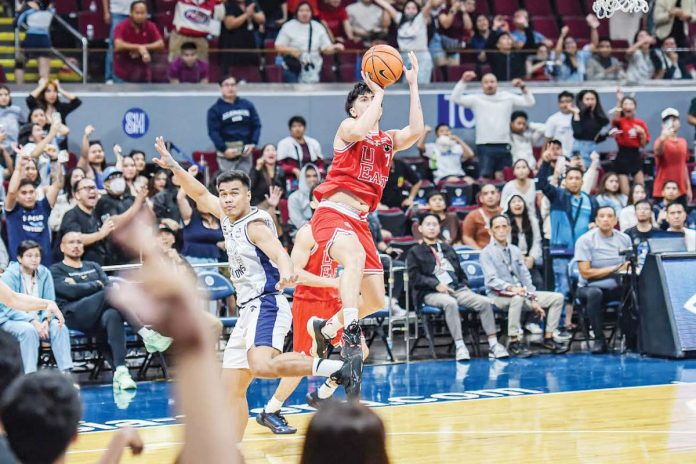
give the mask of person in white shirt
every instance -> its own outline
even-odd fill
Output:
[[[323,157],[320,143],[315,139],[306,134],[306,120],[301,116],[296,115],[291,117],[288,123],[290,135],[280,140],[277,146],[277,159],[284,172],[286,180],[292,181],[299,179],[303,168],[310,163],[316,166],[322,173],[324,169]]]
[[[531,169],[528,163],[525,159],[518,159],[513,165],[513,169],[514,179],[506,183],[501,194],[501,204],[506,206],[513,195],[518,195],[524,199],[531,216],[536,217],[536,194],[535,179],[529,177]]]
[[[522,95],[517,95],[504,91],[499,92],[497,78],[492,74],[486,74],[482,77],[481,84],[483,94],[473,94],[463,95],[467,88],[467,83],[477,77],[474,71],[466,71],[454,88],[449,100],[461,106],[469,108],[473,111],[476,123],[476,150],[480,165],[481,177],[502,179],[502,168],[512,165],[512,157],[510,153],[511,138],[509,121],[514,107],[532,107],[535,103],[534,97],[521,79],[514,79],[511,84],[522,91]]]
[[[425,139],[432,130],[429,126],[426,126],[426,130],[417,145],[418,148],[424,156],[430,159],[430,169],[433,171],[435,182],[446,181],[458,181],[463,180],[473,184],[473,179],[467,175],[462,166],[462,162],[473,159],[475,155],[472,149],[459,137],[453,133],[447,124],[439,124],[435,129],[435,134],[436,138],[434,143],[425,143]]]
[[[529,122],[527,113],[523,111],[517,110],[512,113],[510,122],[511,136],[512,141],[511,146],[511,151],[513,163],[520,159],[526,160],[532,171],[536,171],[536,159],[533,152],[533,146],[539,144],[543,139],[545,130],[545,126],[541,123]]]
[[[628,229],[637,225],[638,224],[638,220],[636,216],[636,209],[635,207],[636,203],[647,198],[645,187],[640,184],[634,184],[629,192],[628,199],[628,205],[622,209],[619,215],[619,223],[620,229],[623,233]]]
[[[574,96],[571,92],[563,90],[558,96],[559,111],[549,116],[545,123],[545,137],[547,142],[554,140],[559,140],[562,145],[564,157],[570,157],[572,153],[572,148],[575,141],[573,136],[572,123],[573,114],[571,108],[574,103]]]
[[[696,230],[688,229],[686,226],[686,221],[687,217],[686,210],[683,204],[678,202],[673,202],[667,206],[666,210],[667,214],[667,221],[669,225],[668,232],[675,232],[682,233],[685,239],[687,252],[696,252]]]
[[[351,27],[356,38],[362,41],[364,46],[371,46],[373,41],[386,38],[388,28],[390,19],[386,12],[378,6],[374,4],[373,0],[360,0],[347,6],[346,9]]]

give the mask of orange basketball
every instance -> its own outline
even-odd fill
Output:
[[[380,86],[384,88],[398,81],[402,75],[403,67],[403,61],[398,51],[394,48],[388,45],[376,45],[367,50],[363,57],[361,67],[362,71],[368,74],[371,79]]]

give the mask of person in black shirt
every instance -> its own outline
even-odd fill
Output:
[[[656,232],[660,230],[653,226],[653,216],[652,207],[650,203],[646,198],[635,203],[636,218],[638,222],[636,226],[629,228],[624,231],[631,239],[634,247],[641,243],[646,242]]]
[[[390,208],[406,208],[410,207],[421,186],[420,176],[400,159],[394,159],[380,204],[381,209]],[[406,192],[406,181],[411,185],[410,191]]]
[[[580,153],[583,159],[585,166],[590,166],[591,162],[590,154],[596,150],[598,144],[607,138],[607,134],[602,133],[603,127],[609,124],[609,120],[601,104],[598,93],[594,90],[588,89],[580,91],[576,97],[576,106],[572,106],[573,117],[571,123],[575,140],[572,150]],[[608,135],[613,135],[616,129],[611,130]]]
[[[511,35],[508,31],[497,32],[489,36],[486,47],[488,49],[497,51],[486,53],[487,61],[491,67],[491,71],[499,81],[511,81],[514,79],[526,77],[526,60],[532,50],[536,49],[534,34],[532,28],[528,26],[524,31],[525,35],[525,42],[521,49],[526,51],[517,51],[514,46],[514,41]],[[494,29],[496,24],[494,20]]]

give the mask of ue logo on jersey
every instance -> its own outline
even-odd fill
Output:
[[[149,118],[146,112],[140,108],[132,108],[127,110],[122,119],[122,127],[125,134],[132,138],[141,138],[146,134],[149,128]]]
[[[696,314],[696,294],[694,294],[684,305],[683,307],[688,311],[694,314]]]
[[[438,111],[438,124],[447,124],[451,129],[464,128],[470,129],[475,127],[474,118],[474,114],[470,109],[457,105],[449,100],[450,95],[440,94],[437,101]]]

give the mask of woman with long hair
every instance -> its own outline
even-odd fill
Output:
[[[176,187],[170,179],[168,171],[159,168],[149,179],[148,188],[149,203],[154,211],[156,217],[160,219],[165,218],[171,219],[179,223],[182,218],[180,208],[180,203],[178,199],[178,191]],[[134,182],[134,188],[138,188],[137,182],[138,176]]]
[[[283,172],[278,163],[276,148],[274,144],[267,144],[262,147],[260,156],[250,174],[252,199],[250,203],[254,206],[259,205],[266,200],[270,188],[276,186],[280,188],[284,187]]]
[[[485,62],[485,48],[491,34],[490,21],[487,15],[483,14],[476,15],[473,32],[473,34],[468,44],[468,48],[479,51],[477,57],[478,61],[482,63]]]
[[[136,167],[135,162],[132,157],[126,156],[121,161],[121,168],[123,173],[123,177],[126,182],[126,192],[132,196],[135,196],[137,192],[137,188],[135,187],[134,182],[137,176],[137,171]]]
[[[603,177],[600,183],[599,189],[599,193],[596,197],[599,207],[608,206],[613,208],[618,218],[623,208],[626,206],[628,198],[625,194],[621,193],[619,180],[619,176],[613,172],[607,172]]]
[[[62,122],[65,123],[67,116],[81,105],[81,100],[75,95],[63,89],[58,80],[54,80],[40,79],[37,86],[26,98],[26,102],[27,106],[30,110],[36,107],[42,108],[46,114],[47,119],[50,121],[55,113],[60,114]],[[65,100],[60,100],[61,95]]]
[[[125,156],[132,158],[134,162],[136,170],[136,177],[140,175],[147,175],[147,171],[146,154],[141,150],[135,149]]]
[[[514,176],[514,179],[507,182],[503,188],[501,195],[501,204],[505,205],[513,195],[521,196],[525,201],[526,206],[532,216],[536,216],[536,194],[535,179],[528,177],[532,171],[528,163],[525,159],[519,159],[514,162],[512,167]]]
[[[531,275],[534,283],[539,289],[543,281],[541,273],[537,267],[541,265],[542,250],[541,241],[541,234],[538,221],[535,217],[531,215],[524,198],[514,193],[505,204],[505,214],[509,217],[511,226],[511,243],[517,246],[520,250],[524,259],[525,264]]]
[[[577,94],[576,101],[576,105],[571,108],[573,114],[572,123],[573,135],[575,139],[573,147],[574,152],[579,152],[583,159],[585,166],[591,165],[591,153],[596,150],[598,144],[606,139],[608,135],[610,136],[618,131],[613,129],[607,134],[602,134],[602,129],[610,122],[601,104],[598,93],[594,90],[590,89],[584,89]]]
[[[591,30],[591,44],[580,49],[575,39],[569,35],[570,30],[568,26],[563,26],[556,44],[555,52],[558,68],[558,81],[567,81],[580,82],[584,80],[587,63],[591,57],[595,48],[599,43],[599,36],[597,30],[599,26],[599,20],[593,15],[588,15],[586,19],[587,23]]]
[[[619,150],[613,166],[619,177],[621,193],[628,194],[630,189],[630,175],[635,183],[644,184],[644,178],[642,167],[641,149],[649,143],[650,135],[646,123],[635,116],[637,104],[635,98],[628,96],[623,96],[623,92],[617,91],[618,105],[620,112],[615,114],[612,124],[619,131],[614,135]]]
[[[647,197],[646,191],[644,186],[640,184],[634,184],[631,188],[628,197],[628,205],[622,209],[619,215],[619,225],[621,232],[635,226],[638,222],[636,216],[635,204],[639,201],[646,199]]]
[[[58,196],[56,202],[51,211],[48,222],[49,227],[52,231],[57,232],[59,231],[62,220],[66,212],[75,206],[74,189],[76,184],[81,180],[86,177],[86,173],[78,166],[67,172],[65,176],[65,181],[62,192]]]

